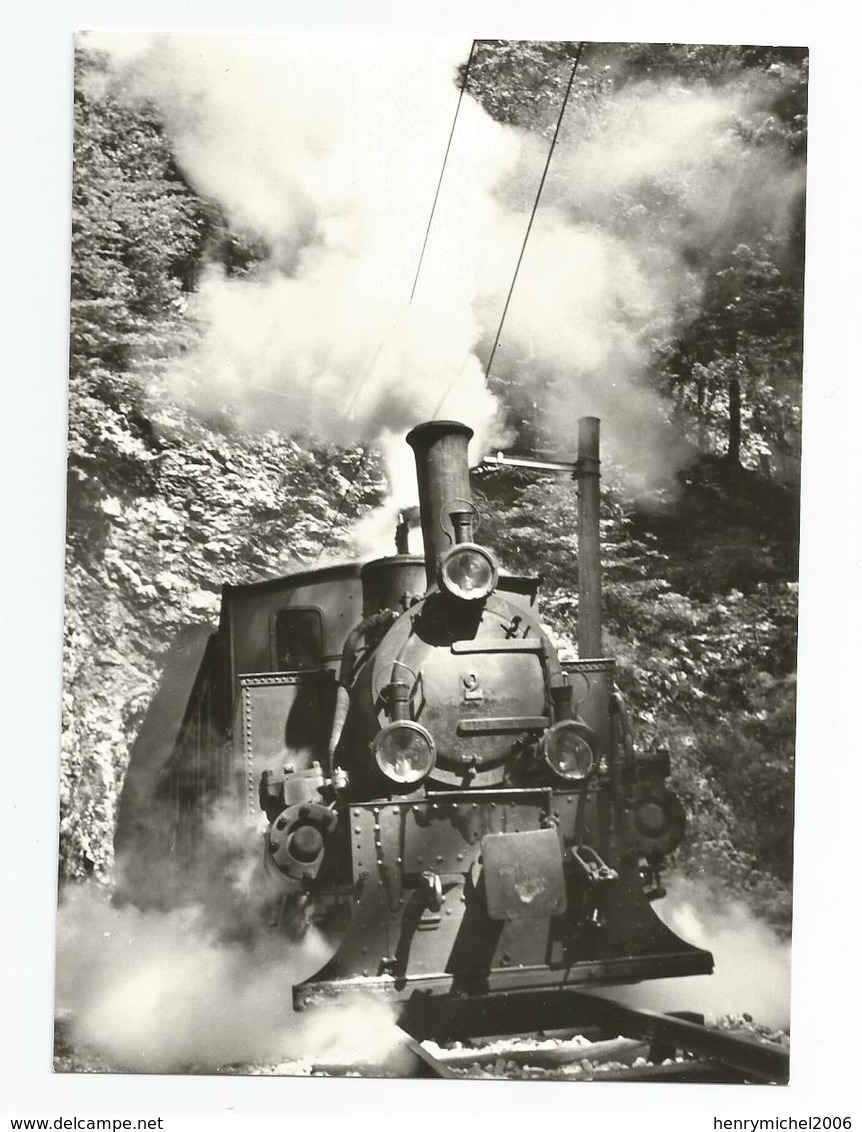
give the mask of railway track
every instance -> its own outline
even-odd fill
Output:
[[[553,1031],[535,1028],[516,1036],[501,1029],[494,1037],[494,1026],[504,1008],[511,1019],[533,1018],[544,1012],[541,996],[518,994],[501,996],[499,1002],[485,1002],[473,1028],[481,1032],[455,1040],[441,1040],[440,1025],[448,1020],[455,1034],[469,1024],[469,1002],[461,1004],[460,1021],[456,1021],[457,1008],[452,1001],[416,1007],[402,1020],[415,1055],[415,1075],[451,1078],[499,1078],[658,1082],[667,1081],[786,1084],[789,1079],[789,1049],[778,1044],[756,1040],[703,1024],[703,1018],[692,1014],[677,1015],[634,1009],[612,1000],[578,992],[569,992],[556,999],[555,1023],[568,1011],[573,1025]]]
[[[217,1073],[377,1077],[406,1076],[447,1079],[497,1079],[625,1082],[786,1083],[789,1077],[789,1050],[784,1046],[739,1035],[722,1028],[706,1026],[699,1015],[662,1013],[633,1009],[615,1001],[582,992],[555,992],[547,997],[540,992],[518,992],[486,996],[477,999],[440,997],[410,999],[400,1017],[401,1042],[386,1064],[360,1061],[334,1062],[312,1058],[270,1066],[238,1064],[216,1068]],[[61,1072],[112,1072],[121,1070],[86,1050],[75,1051],[70,1039],[71,1015],[56,1018],[55,1069]],[[189,1067],[186,1072],[205,1072],[199,1067]]]

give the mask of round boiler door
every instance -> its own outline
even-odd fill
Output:
[[[436,763],[428,778],[451,785],[490,785],[502,782],[506,762],[525,739],[537,740],[549,726],[544,663],[546,644],[541,629],[528,612],[492,594],[482,605],[471,605],[438,593],[432,593],[400,622],[387,635],[388,654],[376,658],[374,678],[379,688],[392,678],[392,672],[407,673],[411,681],[410,716],[432,736],[436,749]],[[377,717],[384,723],[382,702]]]

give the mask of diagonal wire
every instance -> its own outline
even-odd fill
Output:
[[[412,303],[418,281],[419,276],[440,191],[463,98],[466,88],[470,69],[477,43],[475,39],[471,42],[471,48],[465,68],[455,112],[434,197],[411,291],[409,303]]]
[[[466,63],[451,127],[436,188],[412,285],[408,306],[412,305],[435,213],[461,106],[468,81],[470,69],[478,42],[474,39],[471,43],[469,55]],[[357,387],[347,408],[347,414],[351,412],[360,396],[368,376],[372,371],[380,355],[387,340],[397,324],[397,318],[379,343],[367,371],[366,377]]]
[[[568,101],[584,47],[584,40],[578,46],[572,69],[561,106],[553,136],[517,261],[494,341],[485,370],[484,376],[487,381],[499,343],[501,334],[533,224],[538,208]],[[445,391],[434,412],[435,418],[460,377],[460,372]]]
[[[493,362],[520,268],[536,214],[549,169],[553,153],[556,145],[564,115],[584,46],[584,41],[581,41],[578,47],[549,150],[515,269],[493,345],[485,371],[485,378],[487,379]]]

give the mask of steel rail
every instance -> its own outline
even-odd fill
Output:
[[[571,998],[577,998],[586,1014],[597,1020],[605,1022],[626,1036],[648,1038],[652,1043],[686,1051],[697,1056],[716,1061],[722,1065],[766,1081],[785,1083],[789,1080],[789,1051],[772,1043],[762,1043],[671,1015],[648,1010],[633,1009],[613,1000],[574,992]]]
[[[565,988],[539,990],[512,990],[473,996],[416,995],[404,1004],[399,1024],[417,1039],[431,1038],[441,1041],[504,1033],[531,1032],[569,1025],[597,1026],[607,1035],[639,1039],[650,1043],[653,1060],[664,1059],[677,1050],[691,1054],[695,1059],[709,1061],[715,1069],[732,1070],[738,1079],[785,1084],[789,1078],[789,1050],[771,1043],[763,1043],[678,1016],[628,1007],[614,1000],[583,991]],[[663,1075],[651,1068],[647,1076],[656,1079]],[[667,1076],[683,1074],[685,1070],[669,1070]],[[624,1075],[635,1080],[635,1072]]]

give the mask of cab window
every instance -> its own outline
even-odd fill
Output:
[[[312,608],[295,608],[278,611],[275,615],[274,627],[275,647],[275,671],[297,671],[312,670],[321,667],[323,660],[322,633],[322,621],[320,611]]]

